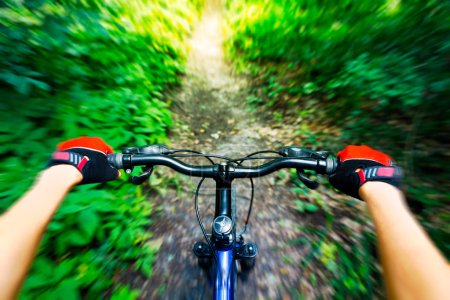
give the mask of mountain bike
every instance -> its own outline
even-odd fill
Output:
[[[108,155],[108,160],[111,165],[119,169],[124,169],[126,173],[131,174],[135,166],[144,166],[142,174],[129,178],[133,184],[141,184],[149,179],[155,166],[166,166],[184,175],[201,178],[198,184],[195,194],[195,210],[198,222],[203,234],[205,241],[198,241],[193,248],[193,252],[198,258],[199,266],[210,271],[213,278],[214,299],[226,300],[235,299],[237,284],[238,269],[247,273],[253,268],[258,251],[257,245],[253,243],[245,243],[243,235],[246,231],[252,209],[254,192],[253,178],[264,176],[284,168],[293,168],[297,170],[298,177],[308,188],[313,189],[317,188],[319,183],[309,178],[305,171],[313,171],[317,174],[332,174],[336,169],[338,161],[326,151],[313,151],[300,147],[292,146],[284,147],[278,150],[268,150],[258,151],[241,158],[231,158],[224,156],[212,154],[204,154],[198,151],[183,149],[170,149],[163,145],[148,145],[150,146],[125,148],[122,152]],[[198,211],[198,198],[200,189],[205,178],[212,178],[216,184],[215,214],[212,225],[211,234],[207,234]],[[249,179],[251,184],[251,194],[249,207],[243,230],[236,232],[236,212],[232,184],[234,179],[245,179]],[[212,165],[191,165],[180,160],[187,157],[205,157]],[[265,162],[255,167],[245,166],[243,162],[250,161],[264,160]],[[221,163],[216,163],[213,159],[220,159]]]

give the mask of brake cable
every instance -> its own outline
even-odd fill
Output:
[[[223,159],[229,162],[232,162],[232,159],[228,157],[216,155],[206,154],[197,151],[185,149],[174,149],[168,155],[172,157],[204,157],[210,161],[214,166],[214,161],[210,158],[216,158]],[[195,194],[195,211],[198,222],[204,237],[212,254],[217,265],[219,266],[219,261],[210,240],[209,239],[201,219],[198,207],[198,198],[200,189],[205,177],[203,177],[199,182],[196,189]],[[244,229],[239,235],[241,235],[246,231],[250,216],[253,202],[254,194],[254,185],[253,180],[254,179],[250,178],[251,186],[251,194],[249,210],[245,224]],[[195,154],[172,154],[177,152],[190,152]],[[222,269],[221,268],[219,273],[222,280],[223,278]],[[238,165],[242,165],[241,163],[237,162]]]
[[[197,154],[204,154],[198,151],[187,149],[171,149],[171,151],[169,155],[172,156],[173,156],[172,154],[174,153],[185,152]],[[202,156],[204,157],[210,161],[212,165],[213,164],[214,166],[214,161],[208,156]]]
[[[281,157],[275,156],[259,156],[257,157],[246,157],[234,159],[231,160],[231,162],[239,163],[239,164],[243,162],[243,161],[252,160],[260,160],[277,159]]]
[[[232,159],[228,157],[224,156],[208,154],[204,154],[200,152],[192,150],[184,149],[173,149],[168,156],[175,157],[203,157],[207,159],[214,165],[214,161],[210,158],[217,158],[225,160],[230,163],[235,163],[238,165],[242,166],[242,163],[247,160],[273,159],[280,158],[273,156],[251,157],[257,154],[268,153],[273,153],[277,154],[282,155],[279,151],[268,150],[258,151],[250,154],[245,157],[236,159]],[[217,256],[210,241],[208,237],[200,216],[198,208],[198,198],[200,189],[205,177],[203,177],[199,182],[196,189],[195,194],[195,210],[197,219],[205,240],[206,240],[208,245],[215,260],[217,265],[219,264]],[[251,214],[252,210],[253,203],[254,197],[254,183],[252,178],[249,178],[251,185],[251,192],[249,208],[245,222],[244,227],[238,234],[239,237],[246,232]],[[173,154],[177,152],[190,152],[195,154]],[[220,275],[222,279],[223,277],[222,270],[220,270]]]
[[[275,156],[264,158],[260,157],[256,158],[251,158],[253,155],[265,153],[272,153],[277,154],[282,156],[281,152],[280,151],[272,150],[260,150],[262,151],[258,151],[251,153],[245,157],[233,159],[232,161],[237,163],[242,166],[242,162],[246,160],[255,159],[267,159],[278,158],[278,156],[275,157]]]
[[[249,207],[246,220],[245,219],[244,227],[238,234],[238,236],[241,236],[246,232],[249,221],[251,215],[253,202],[254,198],[254,183],[252,178],[250,178],[251,188],[251,194]],[[263,151],[258,151],[250,154],[243,158],[235,160],[238,165],[242,166],[242,164],[245,160],[256,159],[269,159],[267,158],[263,158],[259,157],[255,158],[251,156],[264,153],[274,153],[278,154],[282,156],[281,152],[273,150],[261,150]],[[275,159],[279,157],[277,157],[270,157]]]
[[[206,240],[209,247],[218,267],[220,268],[220,272],[219,273],[222,280],[223,276],[222,273],[222,269],[219,264],[219,261],[212,245],[207,235],[200,216],[198,208],[198,197],[199,191],[203,182],[206,178],[204,176],[199,182],[196,189],[195,196],[195,210],[197,218],[199,224],[205,239]]]
[[[194,154],[170,154],[167,156],[176,157],[204,157],[214,164],[214,162],[209,158],[215,158],[222,159],[228,161],[232,161],[232,159],[228,157],[224,156],[211,154],[206,154],[196,153]]]
[[[200,189],[202,184],[205,179],[203,176],[199,182],[196,189],[195,194],[195,210],[197,219],[202,232],[216,263],[220,267],[218,259],[210,240],[209,239],[201,219],[198,207],[198,198]],[[215,164],[211,157],[216,158],[223,159],[229,161],[232,159],[224,156],[205,154],[194,150],[182,149],[175,149],[170,153],[183,152],[190,152],[195,154],[184,154],[186,155],[180,154],[170,154],[171,157],[203,157],[209,160],[213,166]],[[222,270],[221,267],[219,273],[222,280],[223,277]]]

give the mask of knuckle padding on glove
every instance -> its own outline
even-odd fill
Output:
[[[75,152],[63,151],[56,151],[58,152],[54,152],[51,159],[53,163],[57,164],[58,163],[66,164],[70,164],[76,167],[81,172],[86,164],[89,160],[88,156],[84,156]]]
[[[95,137],[88,137],[84,136],[78,138],[63,142],[58,145],[57,149],[63,151],[73,149],[75,148],[80,149],[82,148],[99,151],[106,154],[110,153],[114,153],[111,147],[104,142],[101,138]]]
[[[94,149],[78,148],[71,148],[69,149],[55,152],[52,157],[49,163],[48,167],[59,164],[67,164],[75,166],[82,173],[83,177],[81,184],[92,183],[98,183],[116,179],[119,172],[108,163],[107,157],[104,153]]]
[[[387,166],[392,165],[392,160],[390,156],[364,145],[362,146],[354,146],[352,145],[347,147],[342,151],[338,153],[338,157],[340,158],[342,163],[351,160],[356,160],[370,161],[374,162],[378,164]]]

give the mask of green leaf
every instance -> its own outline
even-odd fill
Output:
[[[319,209],[318,206],[314,205],[316,204],[307,203],[305,206],[305,210],[309,212],[315,212]]]
[[[86,235],[91,240],[100,222],[99,218],[97,214],[94,209],[90,208],[89,208],[80,212],[80,213],[78,217],[78,224],[80,228]]]
[[[69,244],[75,246],[85,246],[90,243],[91,240],[90,240],[89,236],[78,231],[74,231],[74,230],[67,233],[67,239]]]
[[[52,274],[55,267],[55,265],[50,259],[41,256],[41,257],[36,258],[36,259],[33,265],[33,269],[37,269],[42,274],[49,276]]]
[[[133,290],[128,286],[119,286],[114,290],[113,294],[110,299],[113,300],[132,300],[137,299],[140,293],[139,290]]]
[[[33,85],[40,89],[47,91],[50,91],[51,89],[51,87],[47,84],[44,82],[40,81],[30,78],[27,80]]]
[[[76,204],[69,203],[68,201],[64,203],[58,211],[58,215],[72,214],[77,213],[83,210],[83,206]]]
[[[298,187],[294,187],[289,190],[297,195],[306,195],[308,194],[308,190],[306,188]]]
[[[18,92],[23,95],[27,96],[30,94],[31,90],[31,85],[27,78],[25,77],[20,77],[20,79],[15,83],[15,87]]]
[[[38,288],[41,288],[50,285],[52,285],[51,281],[48,280],[48,276],[43,273],[31,273],[27,278],[24,285],[24,289],[26,290],[30,290]]]
[[[304,212],[305,210],[305,205],[303,201],[299,200],[294,200],[296,210],[298,210],[300,212]]]
[[[81,295],[79,289],[79,284],[77,280],[75,279],[65,279],[58,284],[57,291],[58,299],[71,300],[77,300],[81,299]]]
[[[68,275],[74,270],[77,262],[75,260],[71,259],[65,259],[58,265],[57,266],[53,272],[53,276],[54,280],[59,281],[61,280]]]

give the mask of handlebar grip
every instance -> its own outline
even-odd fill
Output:
[[[333,174],[336,170],[338,166],[338,160],[335,158],[331,157],[327,157],[326,162],[326,174]]]
[[[108,154],[107,157],[109,164],[114,167],[118,169],[123,169],[123,154],[121,153],[116,153],[114,154]]]

